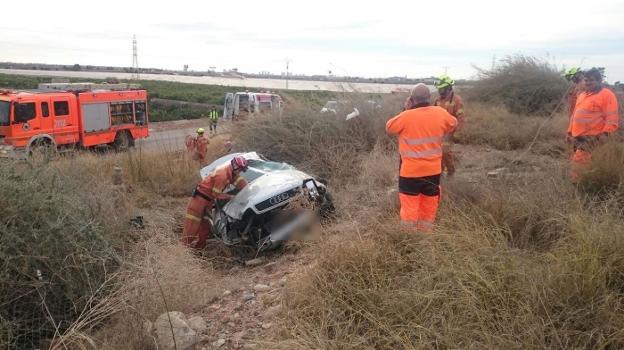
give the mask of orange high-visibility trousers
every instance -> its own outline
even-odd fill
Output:
[[[440,195],[430,196],[422,194],[414,195],[399,193],[400,205],[400,214],[401,224],[406,227],[422,232],[426,232],[428,233],[432,231],[434,222],[436,218],[440,197]]]
[[[579,183],[581,174],[588,169],[591,164],[591,153],[588,151],[580,149],[576,149],[571,157],[571,181],[574,183]]]
[[[191,197],[187,208],[181,242],[187,246],[199,249],[203,249],[205,246],[206,240],[211,229],[210,221],[206,219],[206,216],[212,208],[213,203],[199,196]]]

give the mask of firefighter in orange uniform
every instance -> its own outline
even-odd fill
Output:
[[[579,179],[579,171],[589,166],[591,159],[591,152],[593,148],[605,141],[608,137],[616,132],[619,126],[618,102],[614,92],[602,86],[602,73],[600,69],[592,68],[584,73],[584,91],[578,95],[573,114],[570,120],[568,131],[568,139],[572,139],[574,151],[571,159],[572,165],[572,173],[571,171],[572,182],[576,183]]]
[[[440,107],[430,105],[431,94],[428,87],[423,84],[417,84],[412,90],[410,96],[405,104],[406,110],[389,120],[386,124],[386,133],[398,136],[399,151],[401,162],[399,176],[400,217],[402,224],[422,232],[431,232],[436,216],[440,197],[440,181],[442,170],[443,140],[456,129],[458,123],[456,118]]]
[[[195,140],[195,150],[193,159],[199,162],[201,166],[205,165],[206,161],[207,148],[209,141],[204,135],[205,130],[202,128],[197,128],[197,136]]]
[[[247,186],[247,182],[240,174],[247,170],[248,164],[247,160],[241,156],[235,156],[229,164],[220,167],[215,170],[198,184],[187,207],[187,211],[181,240],[183,244],[199,249],[204,248],[207,237],[211,229],[210,222],[207,217],[214,204],[215,200],[221,199],[230,200],[234,196],[224,192],[229,185],[233,185],[239,190]]]
[[[460,130],[464,123],[465,117],[463,99],[453,91],[454,80],[444,74],[438,78],[434,85],[438,90],[439,96],[434,103],[435,106],[439,106],[443,108],[457,119],[458,123],[456,131]],[[452,152],[453,136],[451,133],[445,141],[445,152],[442,159],[443,167],[449,176],[453,175],[455,171],[455,154]]]

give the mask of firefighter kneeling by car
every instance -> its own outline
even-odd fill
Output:
[[[234,185],[236,189],[240,190],[247,186],[247,182],[240,174],[248,169],[248,161],[243,156],[235,156],[230,163],[216,169],[199,183],[194,191],[187,208],[181,242],[187,246],[199,249],[204,248],[208,234],[211,230],[211,226],[209,218],[210,213],[216,200],[231,200],[234,196],[224,192],[229,185]]]

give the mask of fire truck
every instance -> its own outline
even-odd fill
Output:
[[[148,123],[147,92],[129,84],[113,84],[70,83],[66,84],[40,84],[37,90],[0,90],[0,157],[22,158],[42,150],[61,150],[109,145],[118,150],[124,150],[134,145],[135,140],[149,136]]]
[[[223,117],[226,119],[237,119],[243,117],[264,113],[276,111],[277,112],[281,112],[283,108],[283,101],[279,95],[268,92],[264,93],[248,92],[239,92],[235,93],[226,93],[224,105],[224,110]]]

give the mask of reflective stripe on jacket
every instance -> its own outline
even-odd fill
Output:
[[[570,120],[568,131],[573,137],[582,136],[593,136],[605,133],[612,133],[616,131],[619,126],[618,103],[615,94],[607,88],[603,88],[597,93],[582,92],[578,97],[573,114]]]
[[[197,187],[198,191],[207,196],[213,198],[222,199],[226,199],[230,196],[224,193],[229,184],[233,184],[239,190],[243,188],[247,185],[247,181],[241,176],[236,177],[238,178],[233,178],[233,174],[231,169],[231,165],[227,164],[218,168],[200,182]]]
[[[442,170],[441,164],[442,156],[442,142],[445,136],[455,130],[458,120],[442,108],[437,106],[426,106],[407,110],[389,120],[386,125],[386,130],[388,134],[398,135],[399,151],[401,159],[400,177],[422,177],[440,174]]]

